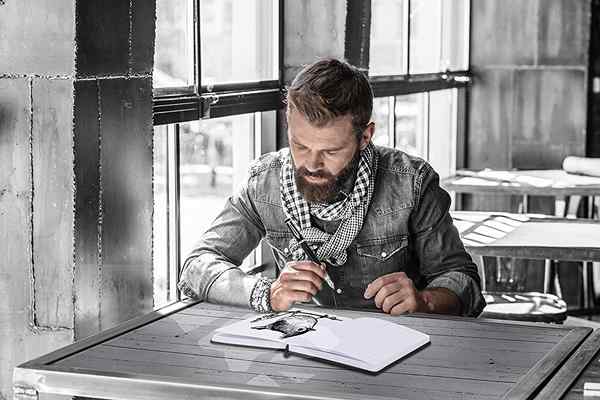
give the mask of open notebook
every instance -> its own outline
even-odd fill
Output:
[[[272,314],[249,318],[215,330],[211,342],[266,348],[283,349],[289,352],[305,355],[340,363],[372,372],[376,372],[428,343],[431,339],[426,334],[383,319],[367,317],[354,319],[302,310],[293,310],[289,312]]]

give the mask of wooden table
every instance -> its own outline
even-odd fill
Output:
[[[600,196],[600,178],[595,177],[570,174],[562,170],[493,170],[488,169],[480,171],[459,170],[455,175],[442,180],[441,185],[447,190],[459,193],[482,194],[522,195],[522,212],[528,212],[528,195],[553,196],[555,199],[556,210],[554,215],[559,216],[575,215],[580,196],[590,196],[590,212],[593,208],[594,196]],[[569,211],[566,213],[566,200],[571,197],[578,201],[570,201]]]
[[[543,399],[545,395],[556,396],[568,400],[584,399],[584,383],[589,382],[600,383],[600,330],[595,330],[592,334],[588,336],[583,344],[578,347],[578,348],[561,369],[537,396]],[[593,396],[585,396],[585,399],[600,399],[600,396],[595,395]]]
[[[548,260],[544,278],[544,292],[548,292],[550,284],[553,278],[551,270],[552,260],[571,261],[584,261],[583,272],[583,288],[584,307],[590,308],[590,289],[588,277],[588,262],[600,262],[600,224],[597,220],[579,219],[570,219],[531,214],[516,214],[497,212],[485,212],[453,211],[451,215],[465,245],[470,254],[476,257],[490,256]],[[476,260],[483,281],[485,277],[482,260]]]
[[[367,315],[385,318],[424,332],[432,336],[430,344],[376,374],[369,373],[294,355],[285,356],[282,351],[212,344],[208,341],[215,329],[254,314],[250,310],[188,301],[177,303],[24,364],[15,369],[14,380],[16,399],[34,399],[41,393],[52,393],[61,395],[127,399],[176,399],[209,398],[230,399],[297,398],[308,399],[533,399],[545,385],[553,385],[556,375],[565,380],[562,366],[592,332],[590,328],[535,324],[466,318],[418,315],[393,317],[384,314],[342,310],[332,311],[340,315],[355,317]],[[559,398],[551,393],[543,399]],[[563,385],[571,384],[568,378]]]

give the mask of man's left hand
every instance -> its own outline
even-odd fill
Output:
[[[369,284],[364,294],[365,299],[369,299],[375,296],[374,300],[377,307],[386,313],[393,315],[399,315],[404,313],[421,312],[430,312],[429,308],[421,292],[416,289],[412,280],[403,272],[395,272],[379,277]]]

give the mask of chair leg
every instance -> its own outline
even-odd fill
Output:
[[[566,216],[568,218],[576,218],[577,216],[577,212],[582,196],[578,195],[573,195],[569,197],[569,201],[568,210]]]
[[[566,204],[568,197],[564,196],[562,197],[558,197],[558,195],[555,199],[555,216],[562,217],[566,216],[565,215],[566,209]]]
[[[592,298],[594,299],[599,296],[600,296],[600,262],[592,262],[592,269],[591,273],[592,277],[591,282],[591,286]]]
[[[550,290],[550,284],[552,272],[551,270],[552,268],[552,262],[549,258],[545,260],[544,271],[544,276],[543,293],[547,294]]]
[[[588,262],[585,261],[581,264],[583,264],[582,269],[582,290],[583,294],[582,298],[583,304],[583,309],[588,311],[589,307],[589,293],[588,270]]]
[[[486,283],[485,268],[484,257],[482,256],[476,256],[472,258],[475,264],[476,264],[481,281],[481,289],[484,293],[486,290]]]
[[[558,265],[558,261],[552,259],[552,263],[554,272],[554,283],[555,293],[559,298],[563,298],[562,293],[559,277]]]

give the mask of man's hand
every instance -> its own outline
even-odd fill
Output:
[[[281,272],[277,280],[271,285],[270,294],[271,306],[274,311],[286,311],[296,302],[305,302],[310,300],[321,289],[325,273],[321,266],[315,263],[308,261],[292,261],[287,263],[285,268]]]
[[[365,299],[369,299],[375,296],[375,305],[386,313],[393,315],[399,315],[404,313],[421,312],[430,312],[428,305],[424,298],[423,294],[416,289],[412,280],[403,272],[396,272],[379,277],[369,284],[364,294]]]

